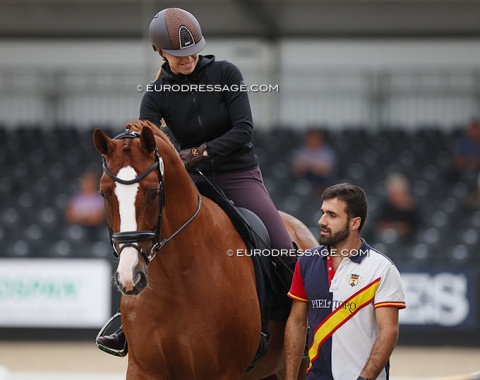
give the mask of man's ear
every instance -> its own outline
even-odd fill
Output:
[[[350,230],[358,230],[360,228],[361,222],[361,217],[353,217],[355,218],[351,218],[350,223]]]

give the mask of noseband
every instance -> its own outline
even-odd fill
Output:
[[[137,250],[145,260],[147,265],[153,260],[159,250],[169,241],[183,229],[196,217],[200,210],[201,206],[201,197],[197,188],[198,200],[198,207],[194,214],[178,229],[169,237],[160,241],[161,228],[163,209],[165,205],[165,194],[163,182],[164,166],[163,160],[159,153],[158,146],[155,150],[155,163],[146,170],[131,180],[124,180],[115,175],[107,168],[105,155],[103,158],[103,171],[116,182],[125,185],[130,185],[139,183],[149,174],[158,168],[159,174],[158,178],[160,193],[160,201],[157,225],[153,231],[144,230],[138,231],[128,231],[113,233],[112,229],[108,225],[111,243],[112,244],[115,256],[119,257],[122,251],[127,247],[131,247]],[[114,139],[118,140],[125,139],[140,138],[140,133],[127,130],[121,134],[117,135]],[[152,246],[148,252],[139,247],[137,243],[143,241],[152,241]],[[117,250],[117,245],[121,247]]]

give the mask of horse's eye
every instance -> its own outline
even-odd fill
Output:
[[[150,201],[153,201],[158,197],[159,193],[159,189],[157,188],[155,189],[153,189],[149,191],[148,197]]]

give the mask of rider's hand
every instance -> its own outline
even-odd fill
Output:
[[[207,145],[205,143],[197,147],[189,149],[181,150],[179,153],[181,159],[187,169],[198,164],[199,162],[203,161],[209,158],[207,149]]]

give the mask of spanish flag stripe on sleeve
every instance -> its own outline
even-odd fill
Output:
[[[304,301],[308,301],[308,297],[304,286],[299,264],[300,260],[297,260],[293,276],[291,285],[290,290],[287,294],[290,298],[297,300]]]
[[[371,303],[373,300],[380,283],[380,278],[378,278],[345,300],[344,304],[353,302],[358,305],[354,312],[352,313],[341,305],[330,313],[328,317],[318,326],[313,335],[313,341],[309,349],[310,364],[307,370],[307,372],[311,370],[313,362],[318,358],[321,347],[326,340],[339,328],[356,314],[360,310]]]
[[[304,302],[308,302],[308,299],[307,299],[300,297],[296,296],[290,292],[288,292],[287,295],[291,298],[295,300]]]
[[[406,306],[405,302],[397,302],[393,301],[391,302],[382,302],[376,303],[374,306],[376,310],[376,308],[387,307],[395,307],[401,309],[406,307]]]

